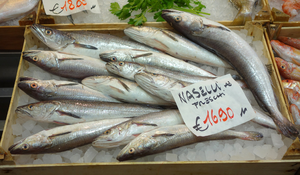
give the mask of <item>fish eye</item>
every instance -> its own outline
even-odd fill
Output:
[[[124,62],[120,62],[119,65],[119,66],[123,66],[124,64]]]
[[[34,61],[38,61],[38,57],[35,56],[31,59]]]
[[[135,151],[135,149],[134,148],[130,148],[129,150],[129,154],[133,154]]]
[[[116,61],[118,59],[116,57],[112,57],[111,60],[112,61]]]
[[[111,130],[109,129],[110,130],[106,130],[103,134],[110,134]]]
[[[28,144],[24,144],[22,147],[23,150],[28,150],[29,149],[29,145]]]
[[[37,84],[35,83],[33,83],[29,86],[31,86],[31,88],[37,88]]]
[[[52,30],[48,29],[44,32],[48,35],[52,35]]]
[[[283,65],[280,67],[283,69],[285,69],[285,66]]]
[[[182,18],[181,16],[177,16],[176,18],[175,16],[175,21],[178,22],[179,22],[183,19]]]
[[[28,105],[28,109],[31,110],[35,107],[32,105]]]

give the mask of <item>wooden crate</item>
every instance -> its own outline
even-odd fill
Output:
[[[298,139],[294,141],[294,142],[285,154],[284,159],[299,159],[300,157],[300,143]],[[300,27],[282,27],[279,32],[278,36],[284,36],[296,38],[300,38]],[[275,67],[275,71],[277,75],[279,84],[284,98],[285,104],[285,108],[289,109],[289,102],[287,96],[285,95],[283,86],[281,82],[281,80],[282,80],[278,69],[277,66],[273,66]],[[267,42],[272,60],[274,65],[276,65],[275,59],[270,42],[270,38],[268,36],[267,31],[265,31]],[[288,111],[289,118],[292,122],[293,120],[293,118],[290,112]],[[280,24],[284,25],[281,23],[280,23]]]
[[[21,174],[30,173],[31,175],[40,174],[52,174],[54,173],[58,175],[67,173],[78,174],[92,174],[97,173],[120,174],[176,174],[180,175],[184,173],[193,174],[199,173],[208,174],[265,174],[295,174],[298,170],[300,166],[300,160],[280,160],[270,161],[266,160],[242,161],[228,161],[176,162],[131,162],[97,163],[56,164],[30,165],[14,165],[13,158],[7,150],[9,146],[13,144],[14,139],[11,126],[15,123],[16,117],[14,110],[16,109],[19,98],[19,90],[17,86],[18,80],[23,74],[28,67],[27,62],[23,60],[21,56],[11,101],[0,146],[0,160],[1,158],[0,173],[17,174]],[[103,33],[107,33],[118,36],[124,36],[123,30],[129,26],[126,24],[98,24],[94,26],[92,25],[81,26],[83,27],[75,26],[71,29],[67,29],[65,25],[48,25],[54,28],[66,31],[71,31],[82,30],[93,31]],[[244,28],[243,26],[228,27],[236,30],[247,29],[249,35],[254,36],[254,40],[262,40],[264,47],[264,55],[269,59],[269,63],[273,62],[270,55],[263,28],[262,28],[260,23],[247,23]],[[275,92],[279,98],[281,105],[281,111],[285,117],[290,119],[281,90],[278,78],[275,71],[272,71],[271,77],[273,82]],[[38,45],[41,43],[31,32],[28,25],[25,31],[25,39],[23,47],[23,50],[26,50],[34,45]],[[147,23],[144,25],[159,27],[166,29],[173,29],[166,23]]]
[[[262,4],[259,4],[263,7],[260,12],[256,15],[255,20],[252,21],[254,22],[267,23],[271,21],[272,19],[271,11],[269,7],[268,0],[261,0],[260,3]],[[43,3],[40,3],[39,10],[38,23],[41,24],[54,24],[55,22],[55,21],[52,16],[45,15],[44,10],[43,12],[44,6],[43,8]],[[234,21],[228,21],[223,20],[225,21],[217,21],[220,23],[227,26],[232,26],[235,25],[231,23]],[[61,24],[59,25],[64,25],[68,28],[75,26],[72,24]],[[82,26],[86,24],[84,23],[75,24],[76,27],[77,26]],[[92,25],[89,23],[87,23],[87,25]],[[51,22],[54,21],[54,23]],[[211,13],[213,13],[212,11]],[[100,24],[99,22],[98,24]]]
[[[24,42],[24,38],[25,26],[0,26],[0,36],[1,40],[0,45],[0,51],[22,51],[22,47]],[[37,23],[38,17],[38,12],[37,14],[35,22],[36,23]],[[39,8],[41,4],[41,0],[38,5]]]

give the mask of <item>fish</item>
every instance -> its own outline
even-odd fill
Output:
[[[289,106],[289,110],[293,118],[295,125],[300,125],[300,111],[298,106],[294,104],[292,104]]]
[[[13,19],[28,13],[38,4],[39,0],[1,0],[0,3],[0,23],[5,22],[9,20]]]
[[[298,107],[300,107],[300,96],[299,89],[294,89],[284,88],[284,91],[287,97],[290,104],[294,104]]]
[[[276,130],[278,129],[276,125],[272,119],[271,119],[269,115],[260,110],[259,108],[252,106],[255,112],[256,116],[256,117],[251,120],[253,122],[263,126],[269,128]]]
[[[231,130],[227,130],[213,135],[202,137],[198,137],[191,132],[184,124],[180,124],[182,125],[177,125],[162,127],[152,130],[148,132],[144,132],[134,139],[121,150],[117,156],[117,160],[122,161],[136,159],[141,157],[158,153],[170,150],[179,147],[187,145],[198,142],[202,142],[212,140],[223,140],[236,139],[236,138],[244,140],[258,141],[262,139],[263,137],[262,133],[249,131],[247,132],[242,132]]]
[[[101,60],[108,62],[113,61],[111,62],[122,61],[132,62],[159,67],[161,68],[188,74],[199,76],[216,77],[215,75],[205,70],[193,65],[186,62],[173,57],[166,54],[161,53],[157,53],[143,50],[135,49],[119,49],[121,50],[116,50],[106,51],[99,55]]]
[[[282,5],[282,11],[286,14],[290,16],[292,18],[293,18],[298,15],[297,9],[298,11],[300,8],[300,1],[298,0],[282,0],[285,2]]]
[[[129,120],[128,118],[117,118],[115,119],[104,119],[104,120],[81,123],[70,125],[60,126],[50,129],[39,132],[21,140],[10,146],[8,150],[12,154],[33,154],[54,153],[61,152],[75,148],[81,146],[92,143],[95,138],[96,138],[106,130],[111,127],[123,122]]]
[[[132,103],[145,104],[151,105],[170,106],[174,106],[174,105],[164,100],[150,94],[137,85],[136,83],[126,79],[117,77],[109,76],[91,76],[93,77],[88,77],[82,80],[82,84],[83,84],[88,87],[98,91],[102,93],[107,96],[109,96],[122,102]]]
[[[86,56],[64,53],[56,51],[51,51],[31,50],[23,52],[23,59],[36,65],[44,70],[56,75],[67,78],[82,79],[90,76],[101,75],[112,75],[107,71],[105,66],[106,62],[103,61],[96,58]]]
[[[99,54],[107,50],[122,49],[133,49],[133,48],[137,49],[150,50],[155,52],[159,52],[154,49],[136,42],[117,37],[112,35],[93,32],[85,31],[78,31],[72,32],[62,31],[51,28],[38,24],[34,24],[30,26],[31,32],[41,41],[46,45],[53,50],[69,53],[88,56],[95,58],[99,58]]]
[[[22,77],[18,83],[18,87],[27,94],[33,98],[34,98],[41,101],[50,100],[79,100],[92,101],[113,102],[120,103],[119,101],[107,96],[103,95],[102,93],[95,90],[89,88],[79,83],[74,82],[70,81],[48,80],[41,80],[33,78],[27,77]]]
[[[211,51],[228,61],[229,64],[236,70],[246,83],[248,88],[249,88],[262,109],[270,114],[273,120],[279,128],[281,133],[287,137],[294,139],[298,136],[299,132],[295,126],[288,119],[283,116],[278,107],[273,89],[272,88],[272,82],[269,74],[265,66],[255,52],[248,43],[235,33],[225,26],[221,24],[196,15],[171,9],[162,11],[162,17],[176,30],[181,33],[189,39]]]
[[[270,42],[274,51],[278,54],[280,58],[284,59],[286,61],[294,63],[300,66],[300,50],[296,49],[281,42],[277,40],[271,40],[271,42]]]
[[[196,76],[191,75],[174,71],[171,71],[154,66],[140,64],[140,63],[129,62],[123,61],[125,62],[119,61],[121,62],[107,62],[106,67],[107,70],[113,74],[115,74],[127,79],[134,81],[135,81],[134,76],[137,73],[148,73],[161,74],[166,76],[172,78],[189,83],[195,83],[203,81],[215,79],[214,77]],[[246,88],[246,84],[241,80],[236,80],[240,85],[242,88]],[[233,78],[235,78],[234,75]]]
[[[164,52],[172,56],[182,60],[186,60],[193,61],[197,63],[218,67],[231,68],[231,66],[219,57],[191,41],[182,36],[171,31],[158,28],[154,27],[144,26],[133,26],[128,28],[124,29],[124,32],[127,36],[136,41],[147,45],[156,49]]]
[[[281,76],[287,79],[291,79],[300,81],[300,67],[295,64],[286,61],[278,57],[275,57],[276,64],[280,73]]]
[[[283,84],[284,89],[289,89],[293,90],[298,93],[300,93],[300,82],[295,80],[287,79],[283,80],[281,80],[282,82],[282,86]]]
[[[258,0],[229,0],[239,11],[236,16],[232,23],[232,25],[243,25],[247,22],[245,21],[252,21],[252,14],[253,10],[256,6],[258,2]]]
[[[103,119],[121,118],[130,117],[134,117],[139,116],[150,113],[162,111],[162,109],[158,108],[149,107],[135,104],[130,104],[103,102],[80,101],[76,100],[52,100],[50,101],[43,101],[29,104],[17,107],[15,111],[18,117],[22,118],[29,119],[41,122],[54,123],[63,125],[67,125],[86,122],[95,121]]]
[[[285,44],[300,50],[300,39],[289,37],[282,36],[278,36],[277,39],[282,42],[285,43]]]
[[[92,145],[95,147],[104,148],[109,148],[116,147],[122,145],[128,144],[132,140],[142,133],[164,126],[169,126],[181,124],[184,124],[183,120],[178,110],[170,110],[168,109],[166,110],[143,115],[132,119],[117,125],[107,130],[93,141]]]
[[[143,89],[151,94],[156,96],[166,101],[173,103],[175,103],[175,100],[172,95],[171,91],[175,90],[179,90],[192,84],[190,83],[184,82],[179,80],[168,77],[160,74],[146,73],[139,73],[134,75],[135,79],[135,80],[139,86],[143,88]]]

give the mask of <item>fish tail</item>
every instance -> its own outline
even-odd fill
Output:
[[[243,25],[247,22],[245,21],[252,21],[251,13],[241,13],[239,12],[235,18],[231,25]]]
[[[279,129],[279,133],[280,131],[283,135],[292,139],[295,140],[299,134],[299,132],[296,126],[287,119],[283,117],[280,121],[278,118],[273,118],[273,120],[278,127]]]

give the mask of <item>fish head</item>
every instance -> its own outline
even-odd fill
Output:
[[[287,75],[291,74],[293,70],[291,66],[290,66],[288,62],[278,57],[275,57],[275,60],[278,68],[281,73],[282,74]]]
[[[60,50],[66,47],[70,44],[73,44],[75,41],[75,39],[67,33],[54,29],[38,24],[33,24],[30,28],[33,34],[46,45],[52,49],[56,50]]]
[[[56,101],[41,101],[43,102],[33,103],[17,107],[15,111],[18,117],[30,119],[32,119],[45,122],[45,120],[50,120],[51,115],[53,115],[56,109],[58,109],[60,106],[60,102]]]
[[[149,40],[149,38],[151,38],[155,39],[155,34],[159,31],[158,28],[145,26],[132,26],[125,29],[124,28],[124,33],[129,37],[141,43],[143,43],[150,46],[156,43],[156,41]]]
[[[28,50],[30,51],[24,51],[23,54],[23,58],[29,62],[30,62],[43,68],[43,69],[48,68],[53,68],[58,67],[57,54],[56,56],[55,52],[50,51],[32,50]]]
[[[22,77],[19,82],[18,85],[19,88],[27,94],[32,97],[39,100],[43,100],[46,99],[47,96],[49,96],[48,90],[50,93],[53,90],[49,90],[49,88],[52,89],[53,87],[50,81],[44,81],[35,79],[25,78],[25,79]]]
[[[117,75],[122,76],[122,77],[130,79],[130,80],[134,80],[134,76],[135,74],[140,72],[145,69],[144,68],[143,65],[139,64],[140,63],[128,62],[121,61],[119,62],[108,62],[106,65],[106,69],[110,72]]]
[[[42,131],[38,133],[21,140],[10,146],[8,150],[9,150],[11,154],[36,154],[44,151],[48,148],[51,147],[52,143],[50,139],[43,133],[46,131]]]
[[[126,61],[126,59],[130,59],[131,58],[129,53],[125,50],[121,49],[123,50],[118,50],[102,52],[103,53],[99,54],[100,59],[101,59],[106,62],[113,62],[122,61]]]
[[[284,88],[288,88],[293,89],[296,85],[297,87],[297,82],[294,80],[289,79],[285,79],[281,81],[283,82],[282,83]]]

